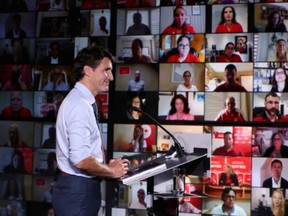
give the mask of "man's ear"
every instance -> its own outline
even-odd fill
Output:
[[[85,65],[83,68],[83,73],[88,76],[90,76],[90,75],[93,70],[90,66]]]

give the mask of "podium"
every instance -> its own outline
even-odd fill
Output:
[[[170,158],[166,156],[162,156],[157,158],[150,161],[148,161],[134,168],[130,169],[128,173],[119,179],[118,179],[122,184],[127,185],[131,185],[142,180],[144,180],[150,178],[178,167],[182,167],[186,165],[187,165],[189,171],[190,170],[188,164],[194,161],[200,160],[203,166],[203,176],[205,171],[205,167],[207,167],[207,153],[193,153],[191,154],[184,155],[181,157],[174,157]],[[199,173],[195,173],[195,175],[199,175]]]

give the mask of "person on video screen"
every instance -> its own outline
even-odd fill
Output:
[[[26,48],[23,43],[23,39],[19,38],[14,38],[16,39],[11,39],[11,46],[12,52],[10,53],[5,53],[0,61],[3,63],[8,64],[25,64],[30,63],[29,56],[29,55]]]
[[[233,64],[228,64],[225,68],[225,74],[226,82],[216,87],[217,88],[213,91],[216,92],[247,92],[247,90],[241,85],[236,82],[237,74],[237,69],[235,65]]]
[[[219,112],[218,116],[216,117],[215,121],[219,121],[236,122],[241,122],[245,121],[245,119],[240,109],[239,109],[235,107],[236,105],[235,99],[234,97],[230,97],[226,99],[225,104],[225,109]]]
[[[264,103],[265,107],[264,111],[263,111],[255,116],[253,119],[253,121],[258,122],[288,122],[288,117],[284,115],[280,114],[280,96],[273,92],[266,94]]]
[[[49,48],[49,54],[50,55],[46,56],[39,61],[40,64],[65,64],[69,63],[69,60],[68,62],[62,54],[61,56],[61,47],[59,42],[58,41],[54,41],[50,43]]]
[[[288,146],[287,146],[284,144],[285,142],[284,138],[282,134],[278,132],[277,132],[273,134],[271,138],[271,146],[267,148],[263,155],[263,157],[267,157],[282,158],[280,157],[288,158]]]
[[[247,215],[243,208],[239,206],[235,203],[236,199],[236,193],[233,188],[229,187],[225,188],[224,188],[222,192],[221,199],[223,202],[223,204],[217,206],[212,209],[211,214],[216,215],[228,215],[247,216]]]
[[[162,33],[163,34],[191,34],[196,33],[193,26],[190,25],[186,23],[186,12],[184,8],[180,6],[178,6],[174,9],[173,13],[173,17],[174,19],[172,24],[165,29]]]
[[[133,14],[133,22],[134,24],[129,27],[126,34],[129,35],[150,35],[151,33],[151,32],[148,26],[142,23],[142,17],[141,13],[137,12]]]
[[[280,39],[276,41],[276,47],[275,52],[271,52],[268,54],[268,58],[267,61],[286,61],[284,62],[288,61],[287,45],[287,41],[284,39]]]
[[[216,57],[216,62],[242,62],[242,61],[241,57],[237,54],[234,53],[235,49],[235,47],[234,43],[230,42],[226,44],[225,49],[225,53],[220,55]]]
[[[129,144],[129,151],[134,152],[146,152],[147,147],[147,143],[145,139],[144,138],[144,130],[141,125],[135,125],[133,132],[133,137],[130,143]]]
[[[6,34],[6,38],[26,38],[27,36],[26,32],[21,28],[22,17],[21,15],[17,13],[18,14],[13,15],[13,21],[14,27],[7,32]]]
[[[106,50],[102,48],[94,46],[90,46],[79,51],[74,61],[74,70],[76,82],[73,89],[68,94],[63,101],[58,112],[56,123],[56,151],[58,170],[58,174],[53,189],[52,200],[53,206],[57,215],[71,215],[92,216],[97,215],[101,205],[101,180],[105,177],[116,179],[126,174],[128,170],[128,160],[120,158],[109,160],[108,164],[105,164],[104,148],[102,145],[100,130],[98,124],[97,112],[98,108],[95,102],[95,97],[98,92],[108,91],[110,82],[113,78],[112,70],[114,61],[113,56]]]
[[[9,173],[16,174],[16,173],[21,174],[27,173],[27,171],[25,169],[24,158],[23,153],[19,150],[15,150],[12,155],[10,164],[6,165],[3,169],[4,174],[5,173]]]
[[[48,135],[49,137],[44,141],[42,146],[43,148],[54,149],[56,148],[56,128],[54,126],[50,126],[52,127],[49,127],[48,131]]]
[[[135,107],[139,109],[140,110],[142,109],[143,105],[142,101],[139,95],[135,95],[129,99],[128,104],[127,115],[128,119],[136,119],[134,120],[142,119],[144,117],[141,112],[136,111],[131,107]]]
[[[21,139],[19,128],[18,124],[14,123],[12,123],[9,127],[9,134],[8,141],[3,145],[6,147],[17,147],[15,148],[24,147],[28,147],[28,145],[23,141]]]
[[[272,79],[272,85],[271,92],[288,92],[288,78],[287,74],[286,69],[285,67],[279,67],[275,68]]]
[[[138,70],[136,70],[134,74],[134,79],[129,80],[128,91],[140,92],[138,91],[145,91],[145,81],[141,79],[141,72]]]
[[[18,183],[15,178],[12,177],[7,180],[7,184],[4,197],[3,198],[7,200],[23,200],[23,197],[20,191],[20,189]]]
[[[192,91],[190,92],[198,91],[197,87],[190,82],[193,80],[194,72],[192,77],[192,73],[188,70],[185,70],[187,71],[184,71],[182,77],[183,75],[183,79],[184,83],[183,84],[179,84],[176,90],[178,92],[183,92]]]
[[[224,166],[224,170],[222,171],[225,171],[220,174],[219,183],[219,185],[236,186],[239,186],[238,178],[236,173],[233,170],[232,166],[229,164],[225,164]]]
[[[137,38],[132,41],[132,48],[131,46],[132,52],[132,57],[129,58],[126,63],[152,63],[153,61],[150,56],[145,56],[147,55],[142,54],[143,47],[143,43],[141,39],[140,39]]]
[[[31,111],[27,108],[23,106],[23,102],[22,93],[19,91],[12,91],[10,95],[10,106],[4,108],[1,112],[1,116],[6,117],[32,117],[32,115]]]
[[[14,65],[12,68],[11,78],[3,85],[2,90],[8,90],[15,91],[28,90],[29,87],[27,87],[32,85],[30,85],[24,81],[23,77],[23,73],[21,71],[21,67],[17,65]]]
[[[95,29],[91,35],[94,36],[105,36],[109,35],[109,31],[108,31],[106,26],[107,24],[107,20],[105,16],[101,16],[99,19],[99,27],[101,27],[97,29],[97,28]]]
[[[51,77],[47,84],[44,86],[42,90],[45,91],[69,91],[69,87],[67,83],[65,81],[64,74],[61,68],[59,67],[55,67],[51,75]]]
[[[271,162],[271,177],[263,181],[262,187],[275,188],[288,188],[288,181],[284,178],[280,175],[282,175],[283,165],[281,160],[277,159],[276,159]]]
[[[268,23],[265,29],[265,32],[287,32],[286,26],[283,21],[283,19],[279,12],[280,11],[274,11],[270,13],[268,17]]]
[[[139,189],[137,192],[137,196],[138,200],[137,201],[133,201],[129,206],[129,208],[140,209],[146,209],[147,207],[147,203],[145,201],[145,197],[146,195],[144,189]]]
[[[181,94],[176,94],[172,99],[170,104],[171,108],[168,115],[167,114],[166,120],[194,120],[194,116],[188,112],[190,111],[190,110],[187,98]]]
[[[175,53],[169,54],[169,56],[167,60],[167,63],[183,63],[196,62],[200,62],[199,58],[190,52],[191,51],[191,47],[190,38],[186,35],[181,35],[177,40],[177,52]]]
[[[242,33],[243,31],[241,24],[236,21],[236,13],[234,7],[230,6],[224,6],[221,13],[221,20],[217,27],[216,28],[215,33]]]
[[[224,133],[224,139],[223,137],[224,145],[220,147],[219,147],[214,150],[213,155],[224,156],[244,156],[244,155],[243,151],[239,148],[235,146],[234,145],[233,134],[229,131],[228,131]]]

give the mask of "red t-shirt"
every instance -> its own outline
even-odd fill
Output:
[[[227,28],[226,24],[224,22],[223,24],[219,24],[216,29],[215,33],[239,33],[237,32],[241,33],[243,32],[243,28],[242,28],[241,24],[237,23],[232,23],[230,31]]]
[[[216,88],[214,91],[215,92],[247,92],[247,90],[242,86],[236,83],[235,84],[234,86],[228,86],[227,83],[223,83],[225,84],[222,84],[217,87]]]
[[[171,26],[169,26],[161,33],[164,34],[190,34],[195,33],[195,31],[193,27],[189,25],[186,25],[186,29],[185,32],[182,32],[182,29],[180,29],[170,25]]]
[[[265,113],[265,112],[262,113],[253,118],[253,121],[258,122],[270,122],[270,121],[267,117]],[[283,115],[279,115],[275,122],[288,122],[288,117]]]
[[[233,112],[229,112],[226,110],[224,110],[220,112],[216,120],[217,121],[223,121],[232,122],[241,121],[241,122],[245,121],[244,117],[243,117],[242,113],[236,110]]]
[[[1,116],[8,117],[32,117],[32,113],[31,112],[28,108],[22,107],[18,112],[14,112],[11,108],[12,107],[7,107],[3,109],[1,113]]]
[[[198,57],[193,55],[189,53],[185,60],[181,63],[185,62],[183,63],[196,62],[200,62],[199,58]],[[179,60],[179,55],[177,54],[170,56],[167,61],[168,63],[172,63],[177,62],[177,63],[181,62]]]
[[[242,62],[242,60],[240,56],[236,54],[232,54],[232,56],[230,58],[226,55],[224,55],[226,54],[222,55],[216,57],[216,62]]]
[[[223,146],[221,147],[220,147],[214,150],[213,155],[224,156],[244,156],[244,153],[239,149],[234,146],[233,146],[232,150],[228,152],[224,146]]]

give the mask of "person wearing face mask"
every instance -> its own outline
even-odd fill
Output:
[[[225,53],[216,57],[216,62],[242,62],[242,60],[240,56],[234,53],[235,49],[235,45],[231,42],[230,42],[226,44],[225,49]]]
[[[191,44],[190,43],[190,38],[186,35],[181,35],[177,40],[177,53],[170,55],[167,60],[167,63],[182,63],[196,62],[200,62],[199,58],[196,56],[190,53]]]
[[[258,122],[288,122],[288,117],[283,115],[279,113],[280,105],[280,98],[276,93],[270,92],[272,93],[268,93],[265,97],[264,106],[265,104],[265,110],[254,117],[253,121]]]
[[[196,33],[193,26],[187,24],[186,21],[186,12],[184,8],[180,6],[177,6],[174,10],[173,15],[174,19],[172,24],[167,27],[162,33],[163,34],[187,34]]]
[[[231,6],[226,6],[222,9],[221,16],[221,20],[217,27],[215,31],[215,33],[239,33],[243,32],[243,28],[242,28],[241,24],[236,21],[236,14],[235,9]]]
[[[237,69],[235,65],[233,64],[228,64],[225,68],[225,72],[226,82],[218,86],[214,91],[215,92],[247,92],[247,90],[241,85],[236,82],[237,74]]]

